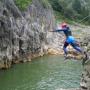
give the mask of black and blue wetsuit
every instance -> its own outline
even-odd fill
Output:
[[[81,48],[79,46],[76,42],[75,38],[72,36],[72,33],[69,27],[65,27],[65,28],[55,30],[52,32],[59,32],[63,31],[66,37],[66,40],[63,47],[64,52],[67,56],[67,47],[69,44],[75,49],[80,52],[82,52]]]
[[[72,36],[72,33],[70,29],[68,28],[70,27],[66,27],[64,28],[55,30],[52,32],[59,32],[63,31],[66,37],[71,36]]]

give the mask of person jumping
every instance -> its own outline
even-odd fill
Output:
[[[64,43],[63,48],[65,56],[66,59],[68,53],[67,48],[68,45],[70,45],[76,50],[81,53],[83,53],[82,49],[80,47],[77,43],[77,42],[73,36],[72,37],[72,33],[68,25],[67,26],[67,22],[66,24],[65,22],[61,24],[61,29],[59,29],[51,31],[52,32],[59,32],[63,31],[66,37],[66,39]]]

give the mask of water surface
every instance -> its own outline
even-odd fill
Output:
[[[69,60],[65,61],[63,57],[59,56],[43,56],[45,57],[40,57],[36,59],[35,59],[31,62],[20,64],[14,65],[11,69],[7,70],[4,70],[0,71],[0,90],[56,90],[60,88],[78,88],[79,86],[80,79],[82,70],[81,61],[73,60]]]

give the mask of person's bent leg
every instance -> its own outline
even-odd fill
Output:
[[[70,44],[65,41],[63,48],[65,56],[66,54],[67,56],[68,51],[67,50],[67,46]]]
[[[81,53],[83,53],[82,49],[75,43],[73,43],[71,44],[74,49]]]
[[[74,46],[74,50],[75,49],[81,53],[82,53],[82,49],[78,46]]]
[[[86,51],[83,51],[80,47],[76,45],[72,45],[74,49],[75,49],[80,52],[83,56],[83,60],[82,64],[84,65],[86,61],[86,59],[87,61],[89,57]]]

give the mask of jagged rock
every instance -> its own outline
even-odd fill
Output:
[[[84,68],[84,72],[83,70],[81,83],[80,86],[81,84],[81,90],[90,90],[90,52],[89,54],[90,50],[90,46],[89,48],[90,42],[90,35],[87,35],[87,37],[86,35],[82,41],[82,46],[84,47],[88,47],[86,49],[87,53],[87,57],[88,58],[84,59],[84,64],[83,62]]]
[[[33,57],[42,56],[45,54],[46,54],[46,48],[45,48],[47,40],[47,34],[48,30],[51,30],[53,26],[53,23],[50,22],[54,22],[54,19],[52,10],[50,6],[49,6],[45,8],[42,3],[42,2],[37,0],[33,0],[32,3],[24,13],[24,15],[23,16],[21,12],[15,4],[13,0],[1,0],[0,3],[0,43],[0,68],[6,67],[5,68],[12,66],[10,65],[12,64],[22,62],[31,61],[31,60]],[[5,56],[6,58],[6,59],[4,58]]]
[[[59,50],[52,48],[48,48],[48,51],[47,49],[48,54],[53,55],[63,55],[64,53],[61,49],[59,52]]]
[[[89,59],[85,62],[84,67],[84,72],[82,74],[81,86],[82,90],[87,89],[85,90],[90,90],[90,59]]]

